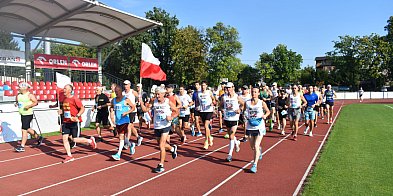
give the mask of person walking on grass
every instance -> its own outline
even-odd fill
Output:
[[[31,122],[33,118],[33,107],[38,105],[38,102],[35,96],[29,92],[29,88],[30,88],[29,84],[25,82],[23,82],[19,84],[19,93],[16,97],[16,101],[15,106],[19,107],[18,108],[19,113],[21,116],[21,122],[22,126],[21,129],[22,133],[22,137],[21,144],[15,148],[16,153],[17,152],[24,152],[25,150],[25,145],[27,141],[29,133],[32,136],[37,139],[37,146],[38,146],[42,143],[43,139],[43,137],[37,134],[37,132],[31,128]]]
[[[292,91],[289,97],[287,104],[289,106],[288,113],[292,130],[293,130],[291,134],[292,136],[292,138],[295,142],[297,139],[297,135],[299,127],[298,123],[300,118],[301,112],[301,108],[305,106],[306,106],[307,102],[304,98],[299,92],[299,88],[297,85],[293,85],[292,87]],[[302,104],[303,102],[303,106]]]
[[[81,115],[84,113],[85,109],[80,99],[77,98],[72,95],[73,87],[69,84],[64,86],[64,93],[65,97],[62,110],[58,110],[60,114],[64,114],[64,118],[62,126],[62,136],[63,144],[67,154],[67,157],[63,160],[63,164],[75,160],[71,153],[71,148],[69,142],[69,137],[71,134],[72,138],[71,141],[76,143],[89,144],[93,149],[97,149],[97,145],[94,137],[90,137],[90,139],[79,137],[80,122],[82,122]]]
[[[239,117],[243,107],[244,103],[241,97],[239,96],[235,93],[234,86],[232,82],[228,82],[225,88],[229,89],[228,90],[228,94],[224,94],[220,101],[221,105],[220,109],[221,108],[223,108],[222,112],[224,115],[224,122],[228,132],[229,136],[230,143],[229,144],[229,150],[228,155],[226,160],[229,162],[233,161],[232,160],[232,156],[234,148],[236,147],[235,151],[238,152],[240,151],[240,141],[236,139],[236,136],[235,136],[238,125]]]
[[[96,89],[95,104],[93,108],[93,113],[95,109],[96,110],[97,110],[96,118],[95,120],[95,124],[96,130],[98,135],[97,142],[103,142],[102,136],[101,133],[101,129],[100,124],[102,124],[105,129],[110,129],[111,127],[109,121],[109,113],[108,106],[110,106],[110,102],[107,96],[102,92],[103,90],[103,88],[101,87],[97,87]]]
[[[120,159],[123,148],[125,144],[125,135],[128,131],[129,123],[130,123],[129,114],[135,109],[135,105],[126,97],[122,94],[122,90],[120,86],[116,86],[115,89],[116,97],[112,99],[111,104],[111,110],[112,112],[113,110],[115,118],[111,120],[116,123],[116,132],[118,133],[119,139],[119,148],[117,153],[113,155],[112,156],[113,159],[118,161]],[[130,153],[132,156],[135,152],[135,145],[133,142],[130,146]]]
[[[172,127],[171,122],[173,119],[172,113],[177,112],[177,109],[174,104],[170,102],[168,98],[165,98],[165,94],[166,92],[165,88],[159,87],[155,89],[155,98],[151,99],[149,104],[141,104],[142,109],[145,113],[151,109],[154,111],[154,136],[156,137],[160,150],[160,162],[153,172],[160,173],[165,170],[164,167],[165,159],[166,155],[166,151],[170,151],[173,159],[177,158],[177,146],[175,145],[170,146],[167,140]],[[139,101],[143,103],[141,99]]]
[[[246,127],[246,133],[248,136],[251,149],[254,151],[253,156],[254,161],[252,166],[249,170],[253,173],[257,173],[257,169],[258,161],[262,159],[262,149],[261,144],[263,137],[266,133],[265,123],[265,119],[270,115],[270,111],[266,103],[259,99],[259,89],[256,85],[256,87],[252,88],[252,99],[246,102],[244,108],[244,114],[247,120]]]
[[[315,117],[315,113],[314,109],[319,103],[319,98],[317,94],[313,92],[315,91],[314,90],[313,86],[309,85],[307,93],[304,94],[304,97],[307,102],[307,105],[304,111],[305,115],[305,126],[304,135],[307,135],[308,131],[310,131],[309,134],[310,137],[314,136],[313,135],[314,122],[316,115]]]

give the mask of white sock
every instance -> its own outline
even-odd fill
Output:
[[[231,155],[232,156],[233,151],[235,144],[235,140],[230,140],[229,147],[229,151],[228,155]]]
[[[118,153],[117,154],[121,155],[122,150],[124,146],[125,141],[124,140],[120,140],[119,145]]]

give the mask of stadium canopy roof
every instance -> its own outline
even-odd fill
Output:
[[[162,25],[163,24],[140,17],[109,7],[95,0],[0,0],[0,29],[5,31],[19,34],[25,37],[44,37],[57,38],[80,42],[86,44],[90,47],[96,47],[100,48],[123,39]]]

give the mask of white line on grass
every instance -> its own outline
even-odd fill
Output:
[[[393,107],[388,105],[385,105],[385,106],[390,108],[393,109]]]
[[[293,196],[294,196],[298,195],[301,188],[311,169],[313,165],[316,160],[316,159],[328,136],[334,123],[335,122],[338,115],[339,114],[344,103],[345,102],[343,102],[340,107],[337,113],[326,134],[323,140],[315,154],[307,169],[304,174],[295,191],[293,194]]]

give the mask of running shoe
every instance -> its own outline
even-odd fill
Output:
[[[94,137],[92,135],[90,138],[92,141],[90,144],[93,149],[96,149],[97,148],[97,144]]]
[[[283,131],[282,130],[281,135],[285,135],[285,131]]]
[[[208,149],[209,145],[209,144],[208,140],[205,140],[203,148],[206,150]]]
[[[250,172],[255,173],[257,172],[257,165],[255,164],[254,163],[250,169]]]
[[[219,133],[221,133],[225,132],[225,129],[221,128],[219,129]]]
[[[75,160],[72,156],[68,156],[61,162],[65,163],[70,162]]]
[[[226,139],[230,138],[229,137],[229,134],[228,133],[223,137]]]
[[[213,146],[213,136],[211,134],[209,141],[209,146]]]
[[[273,131],[273,126],[272,124],[269,128],[269,131]]]
[[[281,125],[278,125],[277,129],[280,130],[281,130]]]
[[[154,169],[155,174],[156,173],[160,173],[166,170],[164,168],[163,165],[159,164],[158,164],[157,168]]]
[[[247,137],[243,137],[243,138],[239,140],[242,142],[247,142],[248,141]]]
[[[173,146],[173,152],[171,152],[173,160],[174,159],[178,158],[177,157],[177,145],[173,145],[172,148]]]
[[[307,135],[309,128],[308,126],[307,126],[304,131],[304,135]]]
[[[236,146],[235,151],[238,152],[240,151],[240,141],[236,141],[235,148]]]
[[[259,160],[262,160],[263,156],[262,149],[262,147],[259,147],[260,153]]]
[[[124,150],[128,150],[128,149],[130,145],[127,143],[125,143],[125,145],[123,147]]]
[[[312,131],[310,131],[309,136],[312,137],[313,137],[313,135]]]
[[[16,152],[25,152],[25,151],[24,147],[20,146],[17,146],[15,149]]]
[[[317,128],[317,124],[315,122],[314,127],[315,128]]]
[[[293,140],[296,141],[297,141],[297,136],[295,135],[293,135]]]
[[[195,136],[195,126],[193,124],[191,127],[191,135],[194,136]]]
[[[139,136],[137,140],[137,146],[140,146],[142,142],[143,138],[144,137]]]
[[[203,133],[199,132],[197,133],[196,134],[197,138],[198,137],[202,136],[202,134]]]
[[[117,161],[121,160],[120,159],[120,155],[117,153],[113,155],[112,154],[112,158]]]
[[[226,159],[227,162],[231,162],[232,160],[232,156],[230,155],[228,155]]]
[[[35,145],[40,146],[41,145],[44,138],[41,136],[39,136],[37,140],[37,144]]]
[[[135,154],[135,144],[133,141],[130,146],[130,153],[131,155]]]

